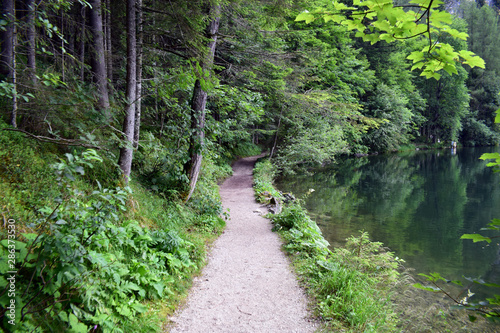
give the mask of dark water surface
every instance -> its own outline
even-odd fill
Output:
[[[489,245],[484,242],[474,244],[471,240],[460,240],[461,234],[477,232],[495,218],[500,218],[500,174],[494,174],[479,157],[486,152],[498,151],[498,148],[463,148],[454,153],[450,150],[435,150],[345,159],[330,167],[315,171],[311,174],[299,174],[278,180],[277,187],[283,191],[293,193],[300,198],[310,189],[316,190],[305,199],[307,209],[318,224],[327,240],[334,246],[342,244],[349,235],[358,235],[360,229],[369,232],[372,240],[382,242],[393,251],[418,273],[438,272],[449,279],[456,279],[464,276],[485,278],[492,282],[500,283],[500,257],[498,253],[500,238],[496,239]]]

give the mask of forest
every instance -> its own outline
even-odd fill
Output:
[[[230,163],[239,157],[256,155],[265,150],[281,173],[332,163],[340,156],[359,156],[406,150],[449,147],[454,141],[463,146],[499,145],[500,129],[494,120],[500,106],[500,1],[385,0],[381,2],[305,0],[126,0],[3,0],[1,17],[0,106],[0,211],[2,215],[0,258],[0,328],[9,331],[9,314],[16,318],[18,332],[73,331],[159,331],[161,314],[170,313],[187,289],[192,275],[202,267],[207,244],[223,231],[224,221],[216,184],[231,173]],[[7,277],[16,271],[16,292],[11,293],[13,284]],[[14,313],[7,308],[14,298]]]

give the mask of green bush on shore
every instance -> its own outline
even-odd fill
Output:
[[[367,233],[363,231],[359,237],[352,236],[348,240],[345,248],[330,249],[328,243],[323,237],[316,223],[310,219],[306,211],[298,200],[285,206],[280,214],[271,216],[275,231],[279,233],[284,241],[284,248],[291,257],[297,273],[302,283],[308,292],[315,315],[321,320],[327,330],[340,330],[354,332],[395,332],[398,321],[395,310],[389,298],[391,287],[399,281],[398,267],[400,259],[394,258],[393,253],[385,251],[381,243],[370,241]],[[275,171],[270,161],[264,160],[257,164],[254,171],[255,183],[258,189],[257,193],[263,188],[270,189]]]

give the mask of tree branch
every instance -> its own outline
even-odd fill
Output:
[[[42,142],[47,142],[52,143],[69,146],[79,146],[92,149],[103,150],[109,150],[102,147],[89,144],[85,143],[80,140],[69,139],[59,138],[52,138],[44,136],[39,136],[28,132],[21,129],[13,128],[6,128],[2,130],[8,131],[12,131],[24,133],[28,137],[30,137]]]

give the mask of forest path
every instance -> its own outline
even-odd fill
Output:
[[[276,233],[271,232],[271,222],[258,214],[266,209],[255,201],[252,185],[252,172],[257,156],[237,160],[233,166],[233,175],[224,182],[220,189],[223,207],[230,210],[230,218],[224,233],[216,240],[209,256],[209,260],[200,277],[196,278],[185,307],[176,313],[171,319],[175,325],[170,332],[201,332],[206,333],[219,332],[244,333],[298,332],[302,333],[314,331],[316,326],[308,314],[306,297],[290,267],[289,260],[281,250],[281,241]]]

